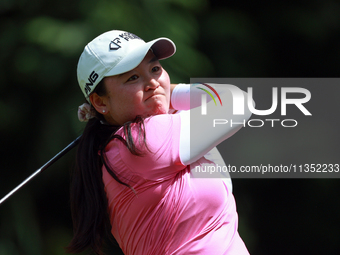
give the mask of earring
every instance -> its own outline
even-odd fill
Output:
[[[104,113],[105,113],[105,110],[101,111]]]

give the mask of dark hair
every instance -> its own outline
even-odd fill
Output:
[[[134,191],[132,187],[121,180],[119,178],[111,165],[105,155],[105,148],[112,139],[118,139],[125,144],[132,154],[141,156],[144,153],[136,146],[136,142],[142,142],[146,145],[143,119],[138,117],[133,121],[123,124],[125,139],[114,133],[122,126],[115,126],[104,124],[104,117],[100,114],[96,112],[96,117],[89,120],[84,130],[78,146],[76,160],[76,165],[72,175],[70,194],[71,209],[73,224],[74,236],[66,250],[70,253],[78,253],[87,250],[91,250],[96,254],[103,254],[102,248],[105,240],[112,240],[114,239],[110,232],[111,226],[109,221],[107,200],[102,179],[102,169],[103,165],[112,177],[121,184],[131,188]],[[131,123],[137,123],[139,132],[138,141],[134,141],[131,134]],[[95,91],[100,95],[106,93],[103,83],[98,85]]]

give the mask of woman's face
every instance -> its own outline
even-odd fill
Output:
[[[134,69],[122,74],[103,78],[106,91],[106,95],[102,96],[94,95],[91,100],[96,110],[103,114],[108,123],[114,125],[122,125],[128,121],[134,120],[136,116],[148,117],[154,115],[163,114],[168,113],[170,101],[170,80],[167,72],[163,69],[158,60],[150,50],[141,63]]]

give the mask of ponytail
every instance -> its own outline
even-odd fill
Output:
[[[102,241],[107,234],[110,233],[108,218],[106,196],[102,179],[102,165],[101,160],[98,154],[101,146],[114,130],[109,126],[101,124],[99,119],[93,117],[87,124],[83,133],[77,149],[76,166],[72,174],[70,194],[72,219],[73,221],[74,236],[66,250],[71,253],[79,253],[89,248],[96,254],[101,255]]]
[[[143,153],[136,147],[131,134],[131,124],[138,124],[138,143],[143,142],[147,148],[145,139],[144,122],[141,117],[137,117],[134,121],[126,123],[123,127],[125,139],[114,133],[121,127],[102,124],[101,120],[102,116],[98,116],[90,119],[86,126],[79,143],[77,151],[76,162],[76,166],[72,174],[70,194],[71,209],[73,224],[74,236],[66,250],[69,253],[79,253],[85,250],[91,250],[97,255],[103,255],[102,249],[104,240],[114,240],[111,232],[111,225],[109,221],[108,209],[108,205],[102,177],[102,166],[104,165],[106,169],[115,180],[121,184],[131,188],[134,191],[132,187],[120,180],[106,158],[105,153],[105,147],[111,140],[116,138],[125,144],[132,154],[141,156]]]

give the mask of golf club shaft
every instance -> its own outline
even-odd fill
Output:
[[[5,201],[12,195],[26,184],[37,175],[46,169],[55,162],[59,159],[78,144],[81,136],[79,136],[72,142],[61,151],[57,154],[40,168],[37,170],[27,178],[15,188],[0,200],[0,205]]]

